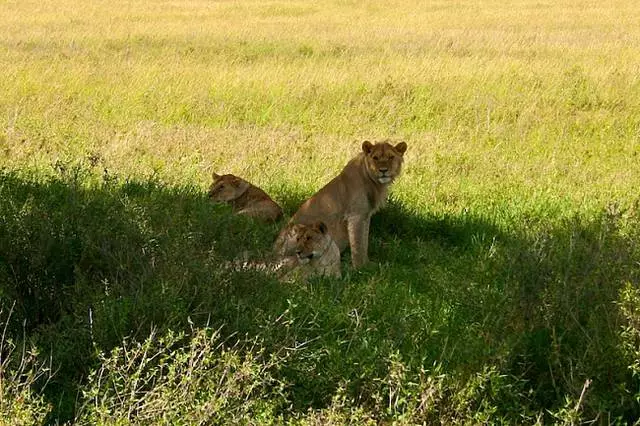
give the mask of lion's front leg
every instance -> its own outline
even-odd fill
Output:
[[[356,216],[348,219],[348,230],[350,247],[353,267],[358,268],[362,266],[368,262],[368,238],[369,232],[370,216]]]
[[[268,214],[259,206],[255,206],[253,207],[248,207],[237,211],[237,214],[249,217],[256,219],[260,219],[264,220],[268,219]]]
[[[339,263],[335,263],[323,271],[323,275],[330,277],[337,278],[342,278],[342,276],[341,272],[340,265]]]
[[[294,254],[292,250],[293,245],[290,233],[291,228],[290,225],[286,225],[280,232],[275,241],[272,248],[272,252],[277,256],[281,257],[290,255]]]

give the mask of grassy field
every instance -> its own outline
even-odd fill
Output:
[[[541,0],[421,1],[92,1],[81,7],[69,0],[0,0],[0,343],[0,420],[10,423],[147,424],[165,423],[322,424],[632,423],[640,417],[640,10],[634,1]],[[348,252],[343,261],[344,279],[285,284],[258,272],[232,272],[220,266],[245,252],[264,255],[282,223],[267,226],[231,215],[230,209],[210,204],[205,193],[212,171],[239,174],[266,189],[291,215],[300,203],[331,178],[359,149],[363,139],[407,141],[404,172],[394,185],[388,206],[373,218],[370,248],[371,265],[357,272],[350,268]]]

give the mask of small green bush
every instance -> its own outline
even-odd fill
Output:
[[[623,349],[627,365],[633,379],[628,390],[632,398],[636,403],[640,405],[640,288],[628,282],[621,291],[620,304],[621,313],[625,321],[621,333],[621,345]],[[640,408],[636,410],[640,413]]]
[[[6,307],[0,305],[0,424],[7,425],[27,425],[42,424],[51,410],[51,406],[45,400],[44,395],[32,389],[37,382],[47,381],[52,375],[50,366],[41,361],[40,354],[36,347],[28,346],[25,340],[19,343],[7,336],[7,321],[11,316],[13,305],[4,318]]]
[[[229,347],[217,331],[202,328],[189,335],[169,332],[160,337],[153,331],[143,343],[126,341],[108,354],[99,356],[101,366],[90,374],[82,392],[83,403],[76,419],[77,424],[98,425],[153,424],[162,423],[191,425],[196,424],[220,424],[239,423],[270,424],[278,420],[278,413],[285,406],[284,385],[274,374],[284,361],[276,354],[267,355],[257,341],[237,343]]]

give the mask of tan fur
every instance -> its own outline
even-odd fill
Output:
[[[209,190],[209,197],[214,201],[227,203],[231,205],[235,213],[251,217],[265,221],[277,221],[282,215],[282,208],[276,203],[261,189],[253,185],[247,181],[239,177],[229,174],[220,176],[213,172],[213,182]]]
[[[350,246],[353,266],[357,268],[368,262],[368,246],[369,226],[371,217],[386,201],[389,186],[400,173],[403,161],[403,155],[407,148],[406,143],[402,142],[394,146],[387,142],[372,143],[365,141],[362,145],[362,151],[346,165],[339,175],[332,180],[302,205],[290,220],[288,224],[311,224],[321,220],[327,224],[330,234],[341,251]],[[274,252],[287,256],[289,225],[281,231],[274,245]]]
[[[304,279],[314,275],[341,278],[340,259],[340,250],[330,235],[326,226],[322,221],[311,225],[301,224],[292,224],[288,226],[287,233],[287,245],[286,252],[295,252],[295,257],[285,255],[282,259],[290,265],[291,271],[285,275],[285,280],[295,279],[297,277]]]
[[[304,280],[312,276],[324,276],[341,278],[340,257],[340,251],[331,237],[325,224],[321,222],[312,225],[294,224],[287,226],[287,251],[295,255],[278,255],[276,260],[258,261],[250,261],[247,252],[240,258],[232,262],[226,262],[223,266],[228,269],[239,271],[244,270],[254,270],[266,273],[275,273],[282,281],[293,281]]]
[[[222,267],[225,269],[230,269],[236,271],[244,271],[253,270],[271,274],[276,274],[279,276],[284,276],[285,274],[298,266],[298,260],[296,256],[290,256],[282,257],[276,260],[251,260],[248,252],[243,252],[242,256],[232,261],[223,262]]]

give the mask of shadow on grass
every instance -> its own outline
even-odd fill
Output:
[[[354,271],[344,262],[345,280],[313,280],[306,284],[281,284],[272,277],[256,272],[230,272],[220,265],[246,251],[259,254],[268,250],[281,224],[265,225],[230,214],[230,208],[210,204],[201,188],[168,186],[156,181],[115,181],[78,170],[55,178],[25,178],[13,172],[0,173],[0,295],[3,303],[18,302],[9,327],[10,335],[20,338],[24,320],[28,337],[50,356],[59,371],[44,391],[54,407],[51,421],[73,419],[78,385],[98,362],[96,351],[109,351],[126,337],[143,340],[153,327],[160,332],[204,325],[222,326],[226,336],[259,336],[269,348],[302,347],[281,370],[294,410],[325,406],[342,382],[355,400],[372,404],[367,385],[386,374],[388,357],[395,352],[413,369],[441,364],[447,371],[468,375],[490,364],[521,380],[523,389],[516,402],[505,402],[504,410],[547,409],[562,406],[565,395],[576,396],[587,377],[596,381],[584,410],[609,411],[628,417],[639,413],[635,407],[619,403],[610,387],[631,382],[617,339],[620,323],[614,304],[624,281],[638,282],[636,236],[622,233],[620,219],[607,213],[595,218],[558,223],[544,231],[510,230],[475,215],[422,216],[395,200],[373,218],[370,255],[374,263],[361,271]],[[290,193],[276,195],[290,215],[305,195]]]

